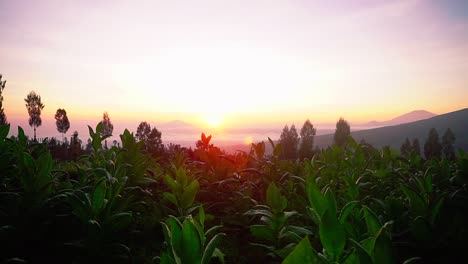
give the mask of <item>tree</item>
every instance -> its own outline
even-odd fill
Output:
[[[113,130],[113,125],[111,121],[107,112],[104,112],[103,117],[102,123],[103,125],[103,133],[102,131],[103,136],[112,136]]]
[[[406,138],[403,144],[402,144],[400,148],[400,152],[402,156],[407,157],[411,154],[412,150],[412,146],[410,141],[409,138]]]
[[[67,118],[67,113],[65,109],[60,109],[59,107],[56,112],[55,117],[57,129],[58,132],[62,134],[62,142],[63,140],[64,134],[67,132],[70,127],[70,123],[68,117]]]
[[[151,127],[150,124],[145,121],[142,121],[137,128],[137,132],[136,132],[135,136],[138,141],[141,141],[146,140],[151,131]]]
[[[285,125],[285,126],[282,133],[280,137],[280,142],[282,145],[282,158],[287,159],[295,159],[297,156],[297,149],[299,141],[299,137],[294,124],[289,129],[287,125]]]
[[[421,156],[419,155],[421,155],[421,151],[420,144],[418,138],[414,138],[412,144],[412,153],[415,155]]]
[[[107,112],[104,112],[103,117],[102,123],[103,125],[102,135],[105,136],[112,136],[113,129],[113,125],[111,121]],[[107,138],[105,141],[104,147],[106,150],[108,149],[107,144]]]
[[[70,140],[70,148],[72,159],[75,160],[80,156],[81,152],[81,145],[82,141],[79,139],[79,135],[77,131],[74,131],[72,136]]]
[[[350,135],[350,126],[347,121],[346,121],[341,117],[337,123],[336,126],[336,130],[334,136],[334,143],[338,145],[339,147],[343,147],[346,144],[348,136]]]
[[[303,125],[300,132],[300,138],[299,157],[302,159],[306,158],[308,159],[312,158],[312,157],[314,153],[313,147],[314,141],[314,137],[316,134],[316,130],[313,125],[308,118]]]
[[[454,143],[456,139],[455,136],[450,128],[448,128],[445,132],[442,138],[442,152],[445,158],[449,160],[453,160],[455,157]]]
[[[28,113],[30,117],[29,120],[29,125],[34,128],[34,141],[36,141],[36,128],[42,125],[42,121],[41,117],[40,117],[42,109],[46,106],[42,104],[41,100],[41,96],[37,94],[33,91],[31,91],[24,100],[25,100]]]
[[[163,151],[164,147],[161,139],[162,133],[156,128],[151,128],[150,124],[145,121],[142,121],[137,128],[137,131],[135,135],[138,141],[144,141],[145,145],[145,148],[144,148],[147,152],[155,154],[159,154]]]
[[[439,158],[440,158],[442,149],[442,145],[440,144],[439,137],[437,130],[433,127],[429,132],[428,137],[424,145],[424,152],[426,159]]]
[[[2,76],[0,73],[0,125],[7,125],[9,124],[7,120],[6,116],[4,112],[3,105],[3,91],[5,87],[6,83],[6,80],[2,81]]]

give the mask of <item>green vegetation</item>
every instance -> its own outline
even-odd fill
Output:
[[[56,160],[48,142],[29,141],[20,127],[15,136],[8,137],[10,126],[0,126],[0,262],[56,263],[284,263],[450,263],[464,259],[468,246],[468,154],[462,151],[451,157],[453,139],[449,132],[444,137],[443,156],[425,160],[415,151],[408,151],[403,155],[388,147],[376,149],[365,143],[358,144],[350,136],[343,142],[304,159],[283,159],[283,145],[268,140],[274,154],[266,155],[264,142],[253,144],[250,152],[225,153],[210,143],[211,136],[202,135],[195,150],[172,146],[156,155],[147,151],[147,133],[139,133],[138,138],[127,130],[120,135],[121,147],[115,144],[108,149],[102,146],[113,131],[107,115],[108,124],[99,123],[95,128],[88,127],[90,139],[85,155],[78,156],[72,161]],[[74,142],[81,149],[77,133]],[[408,138],[406,148],[411,149]]]

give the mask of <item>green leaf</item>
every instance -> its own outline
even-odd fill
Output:
[[[319,226],[319,231],[320,239],[324,248],[327,252],[332,258],[336,258],[340,256],[344,250],[345,242],[345,231],[344,227],[338,220],[335,214],[329,210],[326,210],[322,218],[322,222]]]
[[[272,213],[268,210],[264,209],[251,209],[244,213],[244,215],[261,216],[265,216],[269,218],[271,218],[273,217]]]
[[[4,125],[0,126],[0,142],[3,142],[6,137],[7,137],[10,129],[10,125]]]
[[[176,174],[176,179],[177,183],[183,187],[185,187],[188,183],[188,181],[185,169],[182,167],[181,167],[177,169]]]
[[[113,215],[112,215],[107,222],[109,223],[113,232],[117,232],[127,227],[132,221],[132,214],[130,213],[121,213]]]
[[[315,183],[315,179],[311,176],[308,176],[306,180],[306,187],[308,199],[312,208],[315,210],[320,217],[321,218],[327,208],[327,202]]]
[[[180,200],[181,204],[180,205],[184,210],[192,205],[195,199],[197,193],[199,189],[199,185],[198,181],[194,180],[186,187],[183,194],[182,193],[181,202]]]
[[[411,209],[411,212],[418,216],[422,216],[425,215],[426,211],[426,205],[423,198],[418,194],[411,189],[406,186],[402,186],[402,189],[405,194],[409,200],[410,205]]]
[[[431,174],[427,174],[425,177],[425,190],[429,193],[431,193],[433,189],[432,182],[432,176]]]
[[[341,211],[340,218],[340,223],[344,224],[345,223],[347,218],[352,212],[358,203],[358,201],[351,201],[345,205]]]
[[[106,191],[106,187],[105,182],[104,180],[101,180],[96,187],[92,197],[92,206],[95,213],[97,214],[103,205]]]
[[[202,227],[204,227],[205,217],[205,212],[202,204],[201,206],[200,204],[199,209],[199,221]]]
[[[364,206],[363,210],[364,212],[364,216],[365,220],[370,236],[376,237],[382,226],[379,221],[377,215],[369,208],[365,206]]]
[[[373,258],[374,263],[385,264],[391,264],[396,263],[396,262],[393,255],[392,248],[392,244],[390,239],[386,234],[384,231],[385,227],[383,227],[379,232],[379,233],[376,239],[374,247]]]
[[[164,199],[172,203],[172,204],[178,208],[179,208],[179,204],[174,194],[166,192],[164,192],[163,195],[163,199]]]
[[[352,239],[349,240],[354,244],[355,252],[356,256],[357,255],[359,261],[351,262],[349,263],[369,264],[373,264],[371,256],[369,254],[367,249],[362,245],[356,241]],[[372,238],[367,241],[372,241],[373,243],[373,238]]]
[[[437,220],[437,218],[439,214],[443,204],[444,204],[445,198],[446,197],[441,197],[433,208],[431,214],[431,224],[435,224]]]
[[[216,235],[215,235],[207,244],[204,251],[202,259],[201,264],[208,264],[213,256],[213,254],[222,237],[226,236],[225,235],[224,233],[220,233]]]
[[[171,216],[166,220],[166,223],[162,223],[165,231],[166,241],[169,245],[174,259],[177,263],[181,263],[181,257],[183,249],[182,240],[182,228],[181,224],[175,217]]]
[[[283,212],[283,211],[287,206],[287,199],[283,196],[281,195],[279,190],[274,182],[272,182],[271,184],[270,182],[268,189],[267,188],[266,201],[267,205],[272,209],[273,213],[278,213]]]
[[[312,247],[307,236],[306,236],[283,261],[282,264],[288,264],[309,263],[319,263],[321,262],[317,255],[315,251]]]
[[[262,225],[254,225],[250,226],[250,232],[257,238],[261,240],[272,241],[276,241],[276,239],[273,230],[271,230],[268,226]]]
[[[185,220],[183,224],[182,235],[182,255],[181,257],[182,263],[201,263],[202,255],[202,247],[200,237],[195,225],[191,216],[188,216]]]

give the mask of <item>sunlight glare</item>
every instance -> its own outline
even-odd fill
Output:
[[[209,116],[205,118],[206,123],[210,125],[212,127],[219,127],[222,122],[222,118],[219,116]]]

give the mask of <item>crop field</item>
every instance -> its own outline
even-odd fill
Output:
[[[152,155],[144,151],[145,141],[138,141],[127,129],[120,135],[121,146],[103,147],[106,137],[101,123],[94,128],[89,127],[92,149],[74,160],[56,160],[46,144],[30,141],[20,127],[8,137],[11,127],[0,125],[0,263],[181,263],[185,264],[236,263],[457,263],[467,260],[468,240],[468,154],[460,150],[454,159],[436,158],[426,160],[415,154],[403,156],[391,148],[376,149],[366,143],[357,143],[350,137],[342,148],[335,145],[315,154],[311,159],[286,160],[280,157],[282,145],[271,140],[252,144],[250,152],[225,153],[210,143],[211,137],[203,134],[194,150],[173,146],[160,155]],[[265,144],[274,150],[272,155],[266,155]]]

